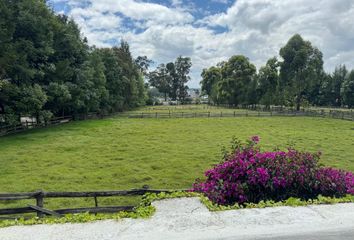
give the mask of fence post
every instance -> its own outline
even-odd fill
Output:
[[[44,204],[43,199],[43,192],[44,191],[40,190],[39,191],[35,198],[36,198],[36,206],[42,208],[43,208]],[[39,217],[43,217],[44,215],[43,213],[39,212],[37,212],[37,216]]]
[[[221,110],[220,117],[224,116],[222,114],[222,112]]]
[[[95,206],[96,207],[98,207],[98,203],[97,196],[94,196]]]
[[[182,114],[182,119],[184,116],[184,112],[182,112],[181,116]]]
[[[142,111],[141,116],[141,118],[144,118],[144,113]]]
[[[208,113],[208,118],[210,118],[210,110]]]
[[[234,118],[236,116],[236,112],[234,110]]]
[[[156,111],[155,116],[157,119],[158,114]]]

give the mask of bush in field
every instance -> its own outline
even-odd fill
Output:
[[[259,136],[255,136],[245,145],[236,140],[231,152],[225,154],[224,161],[213,168],[205,172],[206,180],[202,181],[198,179],[194,184],[193,191],[202,192],[206,194],[213,202],[224,205],[249,202],[257,203],[262,200],[273,200],[277,201],[284,200],[290,197],[295,197],[305,199],[316,198],[318,195],[339,197],[348,194],[354,194],[354,177],[353,173],[331,168],[319,167],[318,163],[321,153],[315,153],[301,152],[294,149],[289,149],[286,151],[262,152],[258,146]]]

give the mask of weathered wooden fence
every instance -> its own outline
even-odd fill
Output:
[[[222,111],[218,112],[214,111],[204,112],[140,112],[126,113],[120,115],[125,116],[131,118],[198,118],[202,117],[207,118],[234,117],[261,117],[284,116],[300,116],[330,118],[340,119],[345,120],[354,121],[354,113],[350,111],[345,112],[345,111],[326,112],[324,111],[295,111],[287,110],[283,111],[230,111],[224,112]]]
[[[58,217],[62,216],[63,214],[74,213],[81,213],[85,212],[92,213],[116,213],[120,211],[132,211],[135,206],[99,206],[98,198],[101,197],[126,196],[141,196],[147,193],[152,193],[171,192],[171,190],[154,190],[146,188],[140,189],[125,190],[111,191],[102,191],[80,192],[49,192],[41,191],[22,193],[4,193],[0,194],[0,201],[15,201],[27,199],[36,199],[36,205],[28,205],[23,207],[15,208],[0,209],[0,219],[13,219],[12,215],[24,214],[29,213],[37,213],[37,217],[42,217],[48,215]],[[93,198],[95,203],[94,207],[77,208],[73,208],[61,209],[53,210],[45,208],[44,203],[44,199],[49,199],[51,198]]]
[[[30,129],[39,128],[45,127],[53,125],[57,125],[65,123],[67,123],[73,120],[73,116],[63,116],[65,117],[61,117],[53,118],[46,122],[27,121],[20,123],[22,124],[13,125],[1,126],[0,129],[0,136],[12,134],[22,132]]]
[[[253,109],[241,111],[237,108],[233,112],[231,107],[226,111],[222,111],[218,112],[214,109],[213,111],[199,112],[201,111],[192,112],[193,108],[190,108],[189,111],[183,112],[177,112],[171,111],[167,112],[126,112],[106,114],[96,113],[83,114],[74,116],[57,117],[45,122],[32,122],[28,121],[17,125],[0,126],[0,136],[2,136],[22,132],[30,129],[39,128],[62,124],[75,120],[98,119],[111,116],[134,118],[192,118],[203,117],[207,118],[224,117],[260,117],[283,116],[302,116],[330,118],[354,121],[354,113],[352,110],[348,111],[332,110],[327,111],[321,110],[308,110],[296,111],[288,109],[272,110],[268,110],[264,109],[260,110]],[[158,111],[158,108],[154,109]]]

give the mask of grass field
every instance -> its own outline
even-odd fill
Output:
[[[224,108],[224,107],[205,105],[206,104],[203,104],[199,105],[189,105],[167,106],[163,105],[149,106],[145,107],[136,109],[137,110],[130,111],[127,113],[170,113],[168,112],[175,113],[202,113],[200,112],[207,113],[205,112],[218,113],[222,112],[225,113],[233,113],[234,111],[239,112],[244,112],[247,110],[242,109]]]
[[[167,112],[176,113],[182,113],[180,112],[192,113],[196,112],[198,113],[202,112],[221,113],[219,112],[228,113],[233,113],[234,111],[239,112],[244,112],[247,110],[243,109],[227,108],[220,106],[214,106],[203,104],[199,104],[201,105],[182,105],[172,106],[160,105],[143,107],[139,109],[139,108],[129,112],[138,113],[169,113]],[[322,111],[328,112],[332,110],[337,111],[352,112],[353,110],[352,109],[342,108],[319,107],[308,107],[310,108],[305,108],[305,110],[315,110],[319,111],[324,110]]]
[[[25,133],[0,138],[0,192],[21,192],[42,189],[49,191],[115,190],[122,189],[139,188],[146,184],[153,188],[166,188],[171,189],[190,188],[195,178],[203,176],[203,172],[214,164],[220,161],[222,146],[227,146],[234,135],[243,140],[253,135],[258,135],[262,137],[261,145],[266,149],[277,147],[284,148],[291,145],[303,150],[323,152],[322,164],[354,171],[354,123],[349,121],[303,117],[227,118],[159,119],[131,119],[118,117],[101,120],[93,120],[74,122],[64,125],[43,129],[33,130]],[[92,205],[94,200],[67,200],[59,199],[49,201],[49,207],[59,207],[87,204]],[[104,199],[104,204],[111,204],[122,199]],[[7,206],[14,206],[13,202],[8,202]]]

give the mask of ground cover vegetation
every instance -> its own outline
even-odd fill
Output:
[[[354,171],[354,151],[352,135],[353,122],[348,121],[302,117],[291,118],[285,117],[259,118],[228,118],[160,119],[132,119],[116,117],[107,119],[72,122],[67,124],[46,129],[36,129],[20,134],[2,137],[0,141],[0,166],[0,192],[26,192],[41,189],[48,191],[77,191],[112,190],[141,188],[144,184],[156,189],[189,189],[196,178],[202,178],[204,170],[219,162],[222,146],[228,146],[230,139],[234,136],[244,139],[252,135],[260,135],[263,139],[261,146],[268,151],[276,147],[285,148],[292,145],[298,149],[323,153],[320,163],[325,165]],[[77,207],[84,206],[95,206],[92,198],[86,199],[51,199],[44,203],[50,209],[57,209],[67,206]],[[102,198],[100,204],[105,205],[128,204],[135,204],[139,199],[127,198]],[[8,202],[4,203],[6,207],[21,206],[30,202]]]
[[[250,62],[248,58],[242,55],[237,55],[233,56],[227,61],[221,62],[214,66],[204,69],[201,75],[202,79],[201,84],[203,93],[209,96],[209,100],[215,104],[244,105],[262,104],[268,107],[272,105],[282,105],[294,107],[299,111],[301,106],[331,106],[338,107],[345,106],[351,108],[354,104],[354,70],[349,71],[344,64],[336,67],[333,73],[326,73],[323,68],[323,59],[321,51],[309,42],[303,39],[299,34],[295,34],[279,52],[280,59],[273,57],[268,60],[265,66],[261,67],[257,73],[255,65]]]
[[[257,145],[259,141],[259,137],[255,136],[246,144],[242,144],[239,140],[234,140],[232,148],[230,152],[226,153],[222,162],[213,168],[205,172],[206,180],[197,180],[194,186],[193,191],[205,193],[212,202],[222,205],[228,205],[250,203],[257,203],[270,200],[277,201],[282,201],[291,198],[300,198],[305,200],[314,199],[319,195],[331,197],[343,197],[348,194],[354,195],[354,175],[352,172],[326,167],[319,167],[318,162],[322,153],[315,153],[303,152],[290,148],[286,151],[262,151]]]
[[[114,117],[101,120],[74,122],[45,129],[33,129],[24,133],[0,138],[0,192],[24,192],[42,189],[49,191],[84,191],[141,188],[145,184],[151,188],[174,189],[189,189],[196,177],[202,178],[202,170],[219,163],[220,149],[234,136],[243,139],[251,135],[261,135],[264,141],[259,145],[270,152],[275,146],[283,149],[288,146],[307,151],[324,151],[320,163],[354,172],[353,122],[329,119],[271,117],[273,118],[191,119],[131,119]],[[179,56],[175,62],[158,65],[156,70],[149,72],[148,69],[152,62],[144,56],[133,58],[128,44],[122,40],[121,45],[108,48],[90,47],[74,21],[63,15],[57,15],[47,6],[45,0],[3,0],[0,5],[0,124],[18,124],[22,116],[31,116],[43,122],[54,116],[85,114],[90,112],[109,113],[143,106],[149,99],[150,88],[144,79],[164,97],[183,102],[186,97],[187,83],[190,79],[191,58]],[[273,57],[257,72],[255,66],[245,57],[239,55],[203,71],[202,90],[216,104],[241,105],[258,104],[295,106],[298,110],[301,105],[354,106],[354,73],[339,65],[333,74],[324,73],[321,52],[296,34],[280,51],[281,61]],[[330,182],[340,181],[336,187],[349,188],[342,185],[343,172],[322,168],[313,175],[323,183],[323,190],[309,194],[305,198],[312,198],[317,194],[341,196],[340,200],[320,197],[316,200],[284,200],[292,194],[286,192],[275,198],[285,204],[294,204],[353,201],[344,196],[344,192],[334,193]],[[93,206],[93,199],[54,199],[44,203],[50,210],[65,206]],[[103,198],[101,205],[136,204],[140,198]],[[124,216],[137,217],[149,216],[154,211],[146,204],[134,213],[121,213],[117,218]],[[84,215],[69,216],[62,221],[83,221],[108,218],[104,215]],[[212,202],[204,200],[211,209],[226,209],[222,200],[214,199],[211,193]],[[276,204],[270,200],[262,202],[261,196],[245,196],[260,202],[251,206],[270,206]],[[244,207],[239,194],[237,199],[226,198],[226,203],[236,208]],[[31,202],[18,202],[8,201],[0,204],[5,207],[20,206]],[[255,171],[264,182],[268,175],[262,169]],[[215,107],[208,107],[209,111],[236,111]],[[177,196],[198,196],[193,193],[183,193]],[[190,111],[206,111],[201,106]],[[35,219],[27,223],[39,223],[43,221]],[[316,161],[317,155],[308,155]],[[150,108],[141,111],[156,111]],[[186,111],[178,108],[171,111]],[[302,156],[300,152],[299,159],[308,159]],[[19,224],[27,224],[21,220]]]
[[[216,105],[198,104],[199,105],[193,104],[186,104],[184,105],[162,105],[146,106],[127,111],[127,113],[183,113],[208,113],[208,112],[217,114],[224,113],[229,113],[240,112],[244,113],[248,110],[243,109],[228,108],[226,107]]]
[[[42,218],[34,217],[29,219],[19,218],[15,220],[6,220],[0,221],[0,227],[6,227],[20,225],[54,224],[75,223],[84,223],[102,220],[113,219],[118,221],[124,218],[131,218],[135,219],[140,218],[147,218],[152,217],[156,210],[152,203],[155,201],[174,198],[193,197],[198,197],[203,204],[211,211],[219,211],[243,209],[273,207],[288,206],[292,207],[312,205],[327,204],[350,203],[354,203],[354,195],[346,195],[345,197],[337,198],[319,196],[314,199],[304,200],[297,198],[290,198],[286,200],[277,202],[271,200],[269,201],[262,201],[256,204],[252,203],[236,204],[228,206],[216,204],[203,194],[189,191],[177,191],[169,193],[149,194],[144,195],[142,199],[137,206],[132,212],[126,212],[124,211],[113,214],[91,214],[87,213],[77,214],[68,214],[60,218],[48,217]]]

